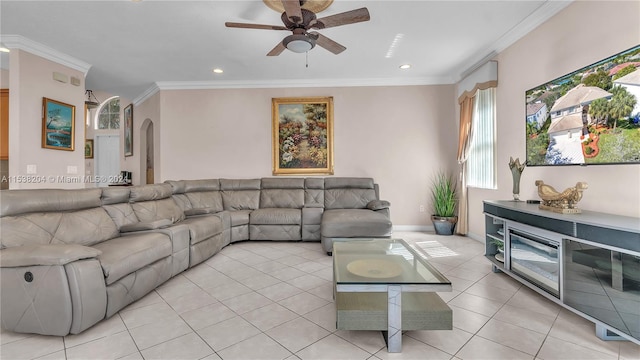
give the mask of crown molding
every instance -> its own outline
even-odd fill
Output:
[[[137,97],[131,102],[136,106],[140,105],[142,103],[157,93],[160,89],[157,84],[158,83],[154,83],[154,84]]]
[[[202,90],[225,89],[252,89],[285,88],[312,88],[335,87],[364,87],[387,86],[408,86],[431,85],[454,84],[453,78],[447,77],[439,77],[437,78],[383,78],[361,79],[325,79],[321,80],[315,79],[275,80],[268,80],[260,81],[256,80],[234,81],[162,81],[156,82],[141,94],[133,100],[134,106],[137,106],[161,90]]]
[[[573,2],[575,0],[558,1],[552,0],[548,0],[540,6],[525,19],[516,25],[509,31],[502,36],[489,47],[469,58],[467,62],[470,65],[455,78],[455,82],[458,82],[488,61],[523,37],[542,24],[554,16]]]
[[[0,40],[7,48],[23,50],[46,59],[73,69],[82,72],[85,77],[92,65],[66,54],[42,44],[20,35],[0,35]]]
[[[454,84],[453,78],[448,77],[437,77],[432,78],[368,78],[358,79],[302,79],[280,80],[263,80],[219,81],[161,81],[155,83],[160,90],[213,89],[236,89],[259,88],[297,88],[308,87],[312,88],[329,87],[362,87],[385,86],[410,86],[415,85]]]

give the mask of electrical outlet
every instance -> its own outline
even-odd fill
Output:
[[[419,208],[419,212],[423,213],[427,210],[425,210],[425,206],[424,205],[420,205]]]

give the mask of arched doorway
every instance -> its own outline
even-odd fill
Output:
[[[141,127],[140,148],[141,152],[140,163],[141,174],[145,174],[143,178],[141,178],[141,183],[146,184],[154,184],[154,129],[153,122],[147,118],[144,121]]]

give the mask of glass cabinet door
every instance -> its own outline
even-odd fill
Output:
[[[564,260],[563,302],[569,306],[640,340],[640,257],[625,253],[597,247],[571,240],[563,240]]]

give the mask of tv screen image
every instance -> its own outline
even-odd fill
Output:
[[[561,165],[621,164],[640,164],[640,44],[634,47],[526,91],[526,149],[528,166]]]

